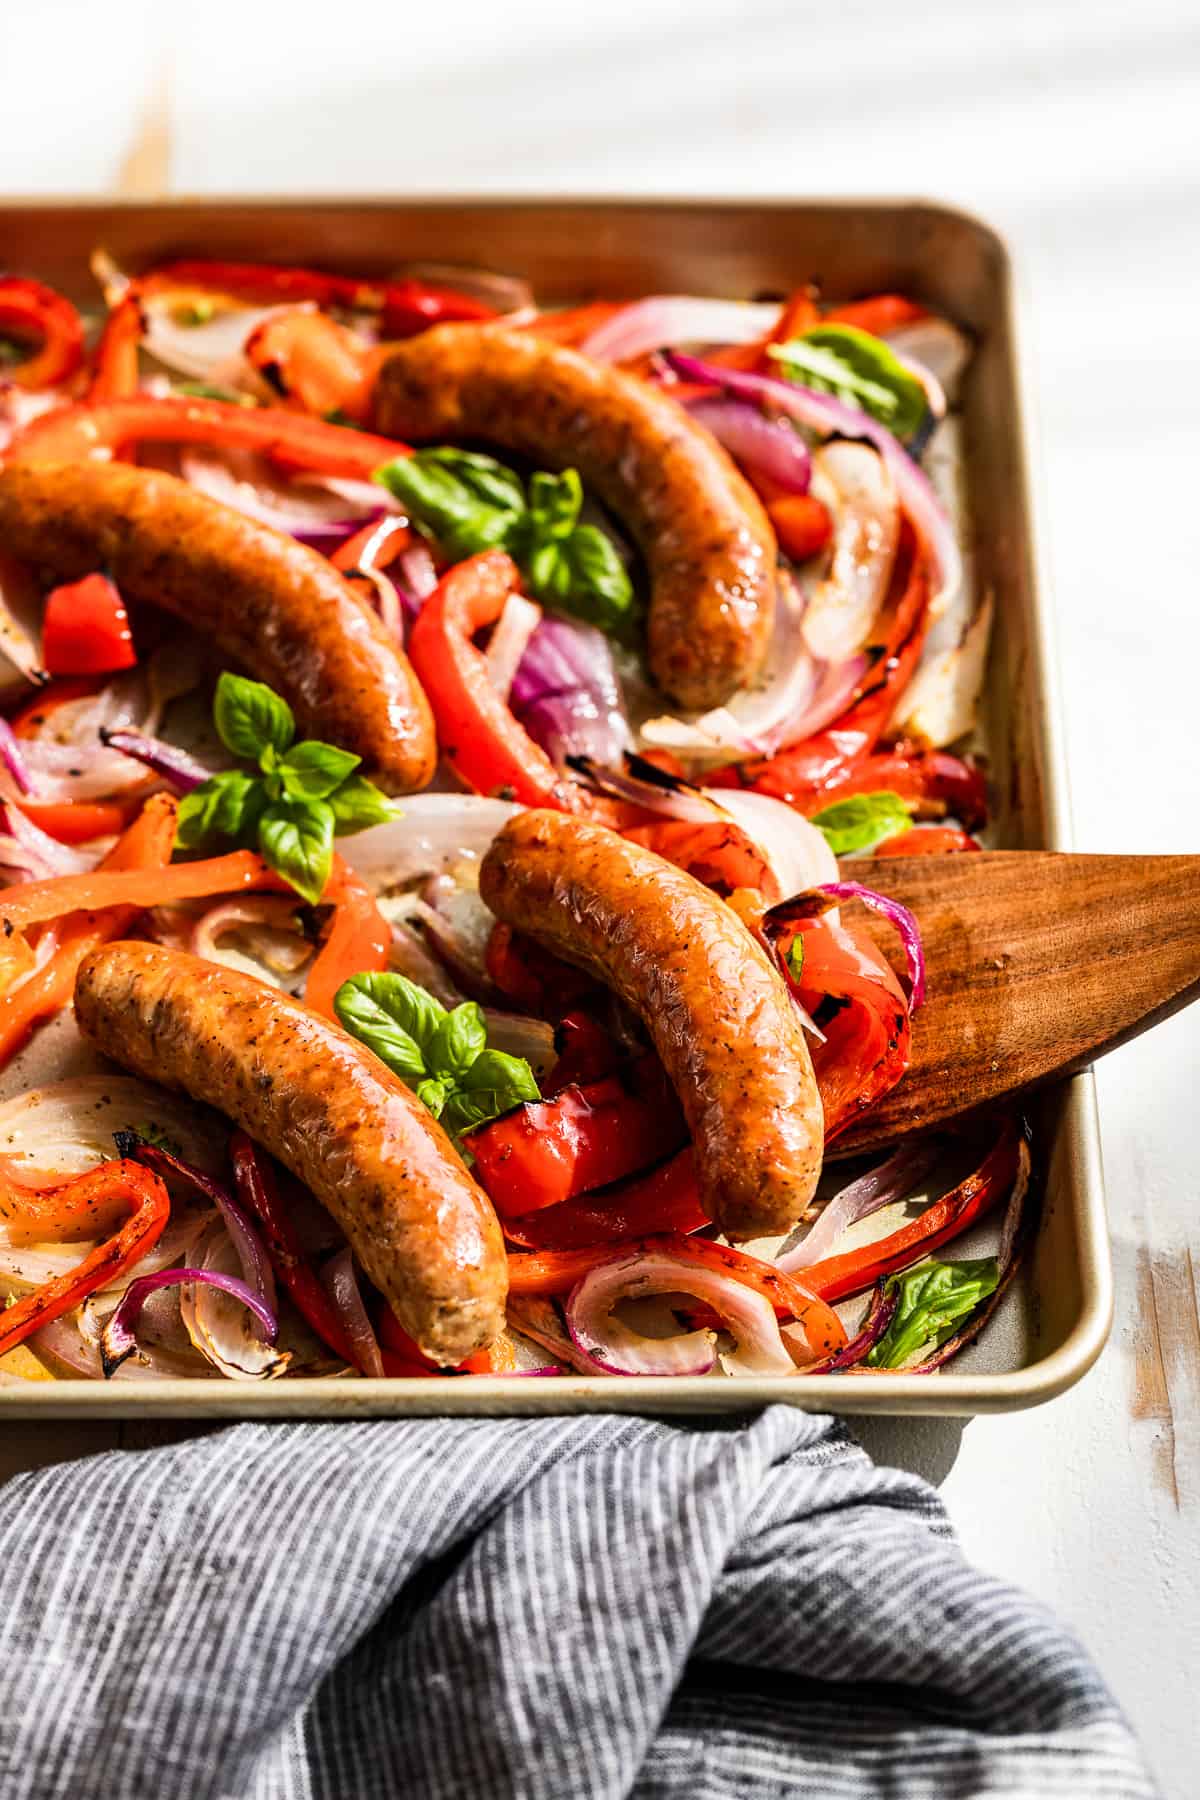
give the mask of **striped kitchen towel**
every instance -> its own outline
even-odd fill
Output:
[[[615,1416],[240,1426],[158,1451],[118,1452],[16,1478],[1,1491],[0,1794],[6,1800],[397,1800],[616,1800],[759,1800],[768,1796],[908,1800],[984,1795],[1130,1800],[1155,1792],[1129,1728],[1078,1643],[1035,1602],[965,1563],[935,1492],[914,1476],[873,1466],[839,1423],[778,1406],[747,1422],[688,1424]]]

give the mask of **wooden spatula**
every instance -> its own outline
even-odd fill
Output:
[[[927,961],[928,999],[913,1020],[912,1065],[900,1085],[830,1147],[831,1157],[858,1152],[1020,1094],[1082,1068],[1200,996],[1200,856],[1071,855],[1037,852],[987,853],[888,859],[845,864],[845,874],[906,904],[919,919]],[[842,916],[865,925],[899,970],[895,933],[855,904]]]

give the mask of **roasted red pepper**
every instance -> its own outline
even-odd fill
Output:
[[[911,1029],[906,999],[894,973],[870,940],[824,917],[806,918],[786,903],[765,916],[763,934],[777,947],[784,972],[799,1001],[825,1035],[825,1042],[812,1042],[810,1052],[824,1109],[826,1143],[899,1082],[910,1061]],[[793,948],[798,937],[803,949]]]
[[[83,322],[76,308],[66,299],[41,283],[15,276],[0,277],[0,332],[9,333],[20,342],[33,341],[30,357],[2,371],[7,379],[26,389],[39,390],[58,385],[75,373],[83,361],[84,337]]]
[[[788,494],[768,500],[766,508],[780,547],[786,556],[795,562],[802,562],[816,555],[830,543],[833,532],[833,520],[828,509],[818,497],[808,494]]]
[[[156,1175],[132,1161],[121,1159],[102,1164],[55,1191],[55,1210],[66,1226],[84,1229],[98,1215],[120,1201],[130,1206],[132,1215],[116,1235],[95,1248],[76,1268],[42,1285],[0,1314],[0,1355],[5,1354],[33,1333],[86,1299],[92,1292],[120,1281],[156,1244],[170,1216],[170,1200],[165,1186]]]
[[[901,857],[919,855],[977,852],[982,848],[975,838],[962,830],[952,827],[922,827],[900,833],[878,845],[871,854],[877,857]]]
[[[903,325],[928,317],[927,309],[903,295],[884,293],[836,306],[826,313],[822,322],[847,324],[876,335],[883,335]]]
[[[528,1102],[464,1137],[464,1143],[475,1158],[475,1174],[502,1218],[517,1216],[566,1201],[629,1176],[676,1150],[687,1138],[680,1106],[655,1056],[649,1053],[632,1065],[625,1080],[616,1075],[582,1087],[571,1084],[549,1100]]]
[[[146,324],[136,293],[129,291],[110,311],[94,353],[91,379],[87,389],[87,400],[90,405],[129,397],[137,394],[139,382],[139,351]]]
[[[616,1188],[506,1220],[503,1227],[509,1242],[537,1250],[564,1250],[616,1242],[663,1232],[692,1233],[711,1222],[699,1196],[693,1152],[689,1145],[659,1167]]]
[[[61,407],[31,422],[12,440],[6,460],[47,462],[106,461],[141,443],[200,443],[261,451],[283,466],[365,479],[387,462],[409,453],[408,445],[278,408],[254,408],[217,400],[170,398],[141,395],[93,405]]]
[[[650,823],[624,828],[621,835],[648,848],[726,898],[739,889],[756,889],[765,895],[767,905],[781,897],[778,882],[763,852],[734,820],[684,821],[659,817]]]
[[[384,336],[408,337],[443,322],[484,320],[495,316],[494,310],[481,301],[452,288],[408,278],[378,282],[302,268],[192,259],[172,262],[155,269],[137,282],[143,292],[161,292],[176,288],[203,288],[259,304],[314,302],[319,306],[367,311],[378,315]]]
[[[102,573],[92,573],[73,583],[57,586],[46,597],[42,628],[42,661],[51,676],[78,676],[110,673],[136,666],[137,658],[126,609],[116,585]]]
[[[616,1072],[624,1058],[621,1048],[604,1028],[587,1012],[576,1010],[563,1015],[556,1028],[554,1038],[557,1061],[542,1085],[543,1097],[550,1098],[571,1084],[580,1085],[598,1081]]]
[[[387,969],[391,944],[391,930],[379,910],[373,890],[336,854],[325,896],[335,908],[325,937],[308,973],[304,993],[305,1005],[330,1018],[336,1018],[333,1002],[339,987],[354,974]]]
[[[1019,1171],[1023,1133],[1016,1119],[1005,1122],[1000,1137],[981,1165],[941,1198],[927,1207],[918,1217],[883,1239],[826,1259],[803,1270],[805,1284],[830,1304],[869,1288],[883,1277],[907,1268],[963,1232],[994,1205],[1010,1188]]]
[[[243,350],[248,360],[280,398],[319,418],[335,413],[356,423],[368,420],[380,364],[387,353],[387,346],[368,345],[355,332],[319,311],[298,310],[269,316],[248,337]]]
[[[520,1010],[555,1021],[601,992],[597,983],[589,976],[558,959],[532,940],[505,924],[498,922],[492,928],[485,954],[486,972],[493,985]]]
[[[512,1295],[565,1294],[593,1267],[618,1252],[665,1255],[732,1278],[755,1290],[768,1300],[781,1320],[794,1319],[804,1325],[814,1355],[824,1355],[846,1343],[846,1332],[824,1296],[811,1289],[806,1270],[803,1281],[762,1260],[710,1239],[667,1233],[624,1243],[509,1256],[509,1290]]]
[[[298,1310],[315,1333],[337,1356],[352,1367],[358,1366],[351,1345],[334,1307],[304,1253],[286,1204],[281,1200],[274,1162],[240,1129],[230,1139],[230,1152],[238,1195],[262,1225],[265,1246],[274,1271],[287,1290]]]
[[[502,551],[488,551],[452,567],[425,602],[413,626],[408,653],[434,712],[440,749],[462,781],[479,794],[501,794],[526,806],[582,811],[586,804],[581,788],[563,777],[542,748],[529,736],[491,684],[484,657],[471,640],[475,634],[498,620],[509,595],[518,589],[520,577],[515,563]]]

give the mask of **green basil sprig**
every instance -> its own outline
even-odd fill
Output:
[[[785,377],[821,392],[828,393],[875,418],[899,438],[914,436],[925,418],[928,402],[923,384],[879,337],[846,324],[823,324],[781,345],[768,346],[769,354],[782,365]]]
[[[823,832],[835,856],[846,856],[866,852],[886,840],[910,829],[912,822],[909,812],[901,798],[890,789],[851,797],[834,803],[812,816],[810,822]]]
[[[931,1260],[889,1280],[887,1289],[898,1292],[898,1306],[887,1331],[872,1348],[866,1359],[869,1366],[894,1369],[931,1353],[951,1336],[957,1328],[996,1289],[1000,1270],[996,1257],[951,1263]]]
[[[480,1006],[468,1000],[449,1011],[427,991],[400,974],[385,972],[354,975],[339,988],[334,999],[335,1012],[345,1029],[375,1052],[455,1138],[524,1102],[540,1099],[539,1088],[527,1060],[487,1048],[485,1019]]]
[[[316,739],[295,743],[296,724],[289,705],[267,685],[224,671],[217,682],[212,712],[220,739],[234,755],[257,764],[253,772],[235,768],[210,777],[180,800],[176,840],[178,847],[192,851],[220,837],[242,847],[253,848],[310,903],[318,902],[328,881],[336,834],[361,830],[399,816],[399,808],[357,771],[362,758]]]
[[[569,613],[613,635],[625,634],[636,619],[636,601],[629,574],[608,537],[597,526],[578,522],[584,495],[578,471],[569,468],[558,475],[541,472],[531,475],[527,489],[515,472],[488,456],[451,447],[435,447],[397,459],[375,472],[374,477],[400,500],[415,523],[456,561],[491,548],[505,548],[521,568],[530,595],[544,604]]]

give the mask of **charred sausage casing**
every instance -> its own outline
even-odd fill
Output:
[[[495,1213],[434,1118],[375,1055],[331,1022],[254,979],[199,958],[143,942],[117,942],[92,951],[78,971],[74,1004],[81,1030],[102,1052],[149,1081],[183,1092],[224,1112],[295,1174],[338,1220],[364,1269],[426,1355],[453,1366],[494,1340],[504,1327],[508,1267]]]
[[[496,915],[611,987],[642,1018],[679,1097],[693,1138],[702,1192],[714,1222],[732,1239],[784,1232],[798,1221],[816,1189],[823,1151],[823,1112],[801,1023],[782,977],[735,913],[707,888],[656,855],[606,829],[554,811],[528,811],[514,818],[497,837],[481,864],[480,894]]]
[[[488,327],[445,324],[398,346],[383,367],[375,400],[378,427],[412,440],[477,440],[518,452],[545,467],[576,467],[586,487],[627,525],[644,555],[650,579],[648,658],[652,675],[669,696],[685,708],[703,710],[721,704],[759,673],[769,640],[774,613],[776,549],[772,528],[756,495],[721,445],[668,396],[645,382],[531,335]]]
[[[98,569],[110,574],[128,599],[165,608],[211,639],[233,659],[281,693],[293,707],[301,734],[326,739],[362,757],[365,773],[389,792],[411,792],[429,783],[436,763],[436,739],[427,700],[402,651],[339,573],[319,553],[213,500],[169,474],[120,464],[14,465],[0,470],[0,549],[28,563],[48,582],[71,581]]]

